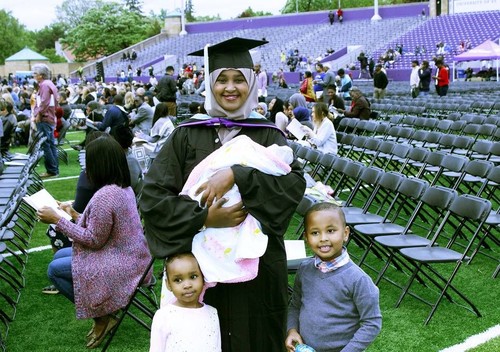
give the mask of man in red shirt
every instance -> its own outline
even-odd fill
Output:
[[[436,60],[436,65],[438,69],[436,76],[433,76],[434,80],[435,78],[437,82],[436,86],[438,96],[446,96],[448,91],[449,83],[449,70],[444,64],[443,60]]]

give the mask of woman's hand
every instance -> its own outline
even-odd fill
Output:
[[[296,329],[289,329],[287,337],[285,341],[285,345],[287,349],[288,352],[294,352],[295,350],[295,345],[297,344],[301,344],[303,343],[302,339],[300,335],[297,331]]]
[[[54,209],[50,207],[44,206],[37,211],[37,215],[42,222],[48,224],[55,224],[59,221],[61,217]]]
[[[221,198],[211,205],[208,210],[208,215],[205,222],[205,226],[214,228],[233,227],[238,225],[245,220],[248,213],[244,207],[242,202],[240,202],[228,207],[222,207],[228,200],[225,198]]]
[[[312,130],[307,126],[303,125],[301,128],[307,137],[311,138],[314,134]]]
[[[60,207],[60,209],[64,211],[71,216],[72,219],[76,221],[80,215],[72,206],[72,203],[70,202],[59,203]]]
[[[210,208],[216,199],[218,201],[222,199],[225,194],[233,187],[234,183],[234,175],[232,169],[228,168],[217,172],[213,175],[204,183],[199,187],[195,194],[197,196],[202,193],[203,193],[199,203],[203,206],[207,205],[206,206]]]

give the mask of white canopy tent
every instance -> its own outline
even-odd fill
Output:
[[[453,77],[455,77],[455,62],[471,61],[496,60],[496,79],[499,83],[499,72],[500,50],[500,45],[497,44],[489,40],[488,40],[483,43],[473,48],[468,51],[454,57],[453,68]]]

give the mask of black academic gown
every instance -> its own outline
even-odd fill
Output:
[[[258,277],[250,282],[233,284],[219,284],[207,290],[204,301],[218,310],[220,320],[223,352],[271,352],[284,350],[285,328],[287,304],[287,278],[286,257],[283,238],[292,216],[304,193],[305,183],[302,173],[295,163],[290,174],[283,176],[271,176],[249,167],[237,166],[232,167],[236,184],[239,188],[246,209],[261,223],[263,232],[269,236],[268,248],[260,260]],[[204,224],[208,211],[186,196],[178,196],[192,169],[213,151],[221,147],[216,128],[207,126],[194,126],[184,127],[180,125],[172,134],[152,164],[144,180],[144,187],[140,205],[145,225],[145,232],[152,254],[157,257],[165,257],[174,253],[190,251],[192,239]],[[239,133],[246,135],[256,142],[266,147],[273,144],[286,145],[286,140],[279,130],[269,127],[243,127]],[[247,123],[255,122],[261,124],[266,124],[266,120],[254,120],[246,119]]]

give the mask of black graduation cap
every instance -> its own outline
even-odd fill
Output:
[[[187,54],[194,56],[204,56],[206,51],[208,50],[208,71],[210,73],[219,68],[248,68],[253,69],[253,61],[249,51],[250,50],[261,45],[269,43],[268,41],[262,40],[258,40],[235,37],[228,40],[212,45],[208,45],[203,49]]]

